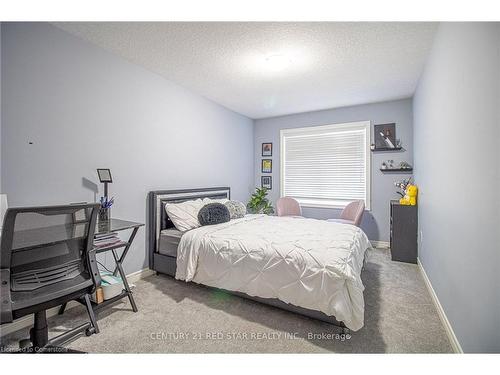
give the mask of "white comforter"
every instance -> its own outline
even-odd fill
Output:
[[[364,322],[364,311],[363,286],[360,276],[365,251],[371,246],[363,231],[355,226],[305,218],[277,217],[262,215],[248,215],[243,218],[221,224],[197,228],[185,233],[180,241],[178,249],[176,279],[192,281],[210,286],[266,298],[276,298],[294,305],[323,312],[345,323],[347,327],[355,331],[360,329]]]

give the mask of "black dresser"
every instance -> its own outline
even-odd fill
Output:
[[[391,257],[393,261],[398,261],[417,264],[417,258],[418,252],[417,243],[418,223],[417,206],[409,206],[399,204],[399,201],[391,201],[390,208],[390,241]]]

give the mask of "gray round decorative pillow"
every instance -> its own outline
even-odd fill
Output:
[[[231,220],[230,214],[228,208],[224,204],[218,203],[209,203],[201,208],[198,214],[198,220],[202,226],[218,224],[227,222]]]
[[[241,202],[233,200],[228,200],[230,201],[225,202],[225,205],[228,209],[230,214],[230,218],[233,219],[242,218],[245,216],[246,212],[246,206]]]

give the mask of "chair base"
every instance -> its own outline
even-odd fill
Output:
[[[87,312],[89,316],[90,322],[85,323],[50,340],[48,338],[48,328],[46,310],[38,311],[34,313],[34,326],[30,330],[30,340],[21,340],[19,353],[84,353],[74,350],[65,348],[59,345],[66,343],[83,333],[88,336],[99,332],[96,318],[91,306],[89,296],[87,293],[84,297],[86,304]]]

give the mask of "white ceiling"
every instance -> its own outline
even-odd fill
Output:
[[[152,23],[54,23],[58,27],[125,58],[239,113],[255,119],[322,109],[411,97],[414,92],[432,42],[437,23],[338,23],[332,22],[296,23],[235,23],[207,22],[178,23],[168,22]],[[268,69],[265,58],[275,54],[285,55],[291,61],[285,69],[277,72]]]

